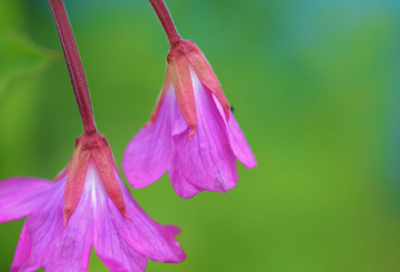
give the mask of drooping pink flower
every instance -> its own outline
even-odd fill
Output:
[[[211,191],[225,192],[231,189],[237,184],[238,178],[236,167],[236,158],[248,168],[254,168],[257,163],[252,151],[231,110],[230,106],[212,69],[206,58],[194,42],[182,40],[176,31],[169,14],[162,0],[150,0],[165,30],[171,46],[167,59],[168,64],[165,81],[150,120],[136,135],[129,144],[125,152],[123,162],[123,170],[133,188],[142,188],[158,180],[167,169],[174,188],[178,195],[184,198],[189,198],[204,190]]]
[[[42,267],[48,272],[60,271],[77,272],[87,271],[92,246],[105,265],[113,272],[126,271],[132,272],[145,271],[147,258],[162,262],[180,262],[184,260],[185,255],[180,245],[173,237],[181,232],[178,227],[161,225],[150,218],[138,205],[122,182],[117,171],[106,139],[97,133],[93,135],[85,135],[78,139],[72,160],[63,172],[56,178],[55,182],[33,178],[10,178],[0,183],[0,223],[23,218],[28,216],[23,228],[11,268],[11,272],[23,272],[34,271]]]

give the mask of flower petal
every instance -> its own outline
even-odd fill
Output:
[[[231,117],[227,123],[229,137],[232,149],[239,161],[248,169],[253,168],[258,165],[255,157],[245,137],[245,136],[236,120],[232,112],[231,113]]]
[[[182,177],[194,186],[203,190],[211,191],[226,192],[234,187],[238,181],[238,177],[236,169],[236,158],[230,146],[227,129],[223,119],[213,100],[212,94],[199,80],[192,68],[191,71],[192,79],[196,101],[196,106],[198,119],[197,130],[195,134],[188,140],[190,129],[186,129],[181,133],[172,136],[177,156],[175,170],[180,172],[173,177]],[[179,180],[173,179],[176,188]],[[178,113],[180,109],[175,109]]]
[[[53,187],[53,183],[46,180],[33,178],[10,178],[0,182],[0,223],[23,218],[37,210],[46,200]]]
[[[168,170],[169,176],[175,191],[180,197],[185,198],[190,198],[203,191],[202,189],[195,186],[188,182],[183,175],[183,171],[180,169],[180,165],[178,160],[176,154],[175,154],[171,162],[171,166]]]
[[[11,271],[16,272],[35,271],[41,267],[41,260],[48,246],[53,239],[58,219],[61,223],[62,226],[63,215],[62,210],[63,190],[66,177],[63,178],[63,179],[53,185],[51,193],[41,207],[31,216],[25,221],[24,227],[19,240],[13,262],[11,267]]]
[[[62,272],[73,271],[82,272],[87,271],[91,246],[93,239],[93,216],[91,210],[91,195],[86,189],[86,184],[78,205],[69,220],[67,227],[64,228],[63,197],[66,177],[55,183],[51,196],[40,209],[27,219],[19,242],[12,266],[12,271],[33,271],[41,267],[48,271],[53,271]]]
[[[153,124],[147,124],[136,134],[129,144],[125,152],[122,165],[125,174],[130,184],[136,189],[143,188],[159,179],[167,169],[170,163],[172,146],[171,134],[172,128],[172,119],[173,91],[172,80],[169,85],[169,90],[165,94],[156,119]]]
[[[173,236],[180,232],[178,227],[163,226],[152,220],[141,208],[135,201],[127,189],[119,179],[126,203],[128,216],[134,220],[130,221],[120,213],[114,204],[111,200],[108,201],[108,205],[112,222],[119,233],[128,244],[137,252],[143,256],[149,258],[154,261],[165,262],[182,262],[185,258],[185,254],[179,244]]]
[[[61,204],[57,216],[54,236],[45,253],[42,260],[42,266],[45,271],[71,271],[82,272],[87,271],[89,264],[89,260],[94,234],[92,206],[93,198],[90,187],[90,179],[93,179],[94,171],[88,168],[86,180],[84,188],[78,204],[74,212],[70,218],[66,227],[64,227],[63,201]]]
[[[233,112],[231,110],[230,114],[231,118],[226,123],[228,131],[230,143],[233,151],[240,162],[248,169],[253,168],[258,165],[255,157],[246,139],[244,134],[234,116]],[[224,110],[218,99],[213,95],[213,99],[222,116],[224,114]]]
[[[28,226],[24,225],[22,230],[13,261],[10,271],[11,272],[12,272],[35,271],[40,268],[39,260],[31,260],[30,262],[32,243],[32,239],[29,232],[27,231],[27,227]]]
[[[99,181],[94,189],[96,196],[96,204],[94,212],[95,229],[94,240],[94,246],[96,252],[102,261],[111,271],[130,272],[141,272],[146,270],[147,259],[139,254],[131,248],[119,234],[113,224],[110,217],[107,205],[108,196],[106,195],[104,185]]]

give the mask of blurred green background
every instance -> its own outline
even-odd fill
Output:
[[[258,167],[248,171],[238,162],[239,184],[227,194],[205,192],[189,200],[180,199],[174,192],[167,175],[153,185],[141,190],[132,190],[134,197],[150,216],[161,223],[180,225],[182,232],[178,239],[187,253],[186,262],[179,264],[148,263],[147,271],[271,271],[275,272],[400,271],[400,143],[400,112],[397,107],[400,96],[400,2],[396,0],[252,0],[244,1],[210,0],[168,0],[167,4],[182,37],[194,40],[204,52],[214,69],[258,160]],[[66,165],[72,155],[74,140],[82,134],[80,119],[55,28],[46,0],[0,0],[0,180],[13,176],[33,176],[51,179]],[[89,82],[97,125],[101,133],[107,136],[119,166],[127,143],[148,119],[164,79],[168,44],[161,27],[146,0],[65,0]],[[9,270],[22,226],[23,220],[0,225],[0,272]],[[93,251],[89,271],[108,271]]]

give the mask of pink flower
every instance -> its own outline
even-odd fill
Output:
[[[180,40],[179,36],[171,42],[171,49],[167,57],[168,65],[163,87],[150,120],[138,133],[129,144],[124,155],[123,164],[123,169],[131,185],[135,188],[143,188],[160,178],[167,169],[174,188],[178,195],[184,198],[189,198],[204,190],[211,191],[226,192],[231,189],[237,184],[238,178],[236,166],[236,158],[248,168],[255,167],[257,163],[244,135],[230,109],[229,104],[211,67],[205,57],[200,50],[193,42]]]
[[[112,271],[145,271],[147,258],[155,261],[168,262],[182,262],[186,257],[180,245],[173,237],[181,232],[177,226],[163,226],[152,220],[136,203],[118,175],[110,149],[105,138],[97,133],[92,135],[85,135],[78,139],[73,157],[70,163],[54,182],[33,178],[10,178],[0,183],[0,223],[19,219],[28,216],[23,228],[11,268],[12,272],[34,271],[42,267],[48,272],[57,271],[87,271],[92,245],[102,261]]]

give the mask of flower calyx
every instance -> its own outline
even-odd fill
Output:
[[[85,134],[78,138],[75,143],[75,148],[72,159],[67,168],[68,175],[65,187],[64,196],[64,225],[66,226],[69,219],[75,210],[79,202],[85,183],[89,162],[92,161],[95,165],[102,182],[109,196],[121,213],[130,220],[126,212],[126,208],[121,189],[119,185],[114,172],[116,168],[112,153],[106,138],[98,133],[96,132],[89,135]]]
[[[187,123],[192,130],[191,135],[195,133],[197,125],[197,119],[195,95],[191,75],[191,70],[196,73],[197,76],[204,86],[206,86],[216,97],[222,106],[223,107],[227,122],[230,116],[230,106],[224,94],[217,78],[205,56],[193,41],[181,40],[173,44],[167,56],[167,73],[162,91],[155,108],[152,113],[150,123],[154,122],[155,118],[156,118],[164,95],[168,86],[169,77],[172,79],[177,103]]]

